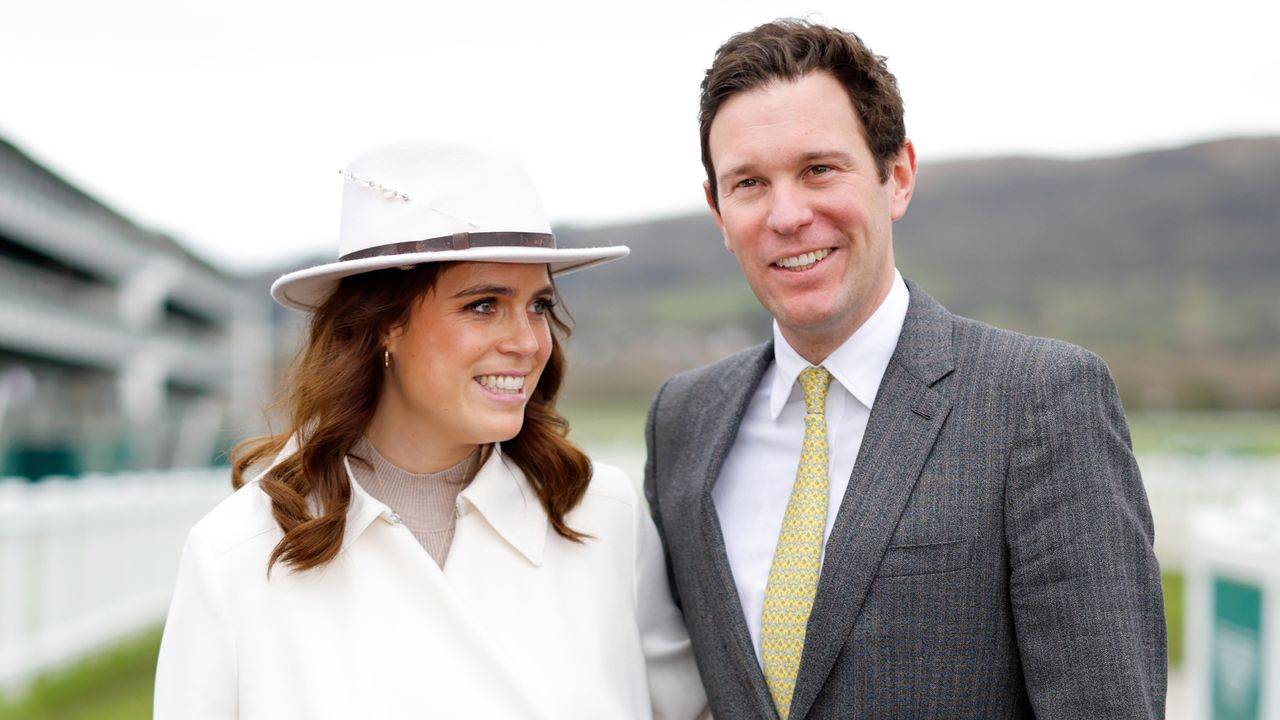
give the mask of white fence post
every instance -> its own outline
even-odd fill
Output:
[[[175,579],[179,555],[188,529],[230,491],[229,474],[225,469],[197,469],[49,479],[34,484],[15,478],[0,479],[0,696],[17,693],[40,673],[57,669],[163,620]]]

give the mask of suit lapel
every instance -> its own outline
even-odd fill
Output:
[[[911,300],[899,342],[880,386],[850,481],[826,545],[821,578],[810,617],[791,710],[791,717],[803,718],[818,695],[859,614],[884,553],[950,409],[950,402],[931,386],[952,370],[950,313],[908,281]]]
[[[733,661],[737,677],[743,678],[759,706],[772,713],[773,706],[768,689],[758,663],[728,560],[722,531],[711,493],[713,487],[740,427],[746,408],[773,356],[773,343],[768,343],[744,354],[742,362],[721,376],[718,396],[703,405],[697,424],[700,432],[695,435],[695,454],[707,460],[696,467],[691,477],[696,489],[703,554],[709,565],[706,593],[714,617],[723,632],[728,631],[722,642]],[[697,448],[705,449],[699,455]]]

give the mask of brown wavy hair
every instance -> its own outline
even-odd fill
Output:
[[[893,164],[906,139],[903,102],[894,75],[888,70],[886,58],[873,53],[855,33],[794,18],[785,18],[761,25],[749,31],[734,35],[718,49],[701,85],[699,112],[701,157],[711,190],[710,195],[718,210],[718,187],[709,147],[710,130],[718,110],[731,96],[779,81],[796,81],[813,72],[828,72],[844,86],[862,126],[866,141],[877,162],[880,183],[887,181]]]
[[[408,269],[391,269],[348,276],[311,316],[307,339],[294,361],[276,404],[288,419],[287,431],[243,440],[232,451],[232,485],[238,489],[246,483],[247,473],[280,455],[291,438],[297,438],[297,450],[273,466],[260,478],[260,487],[271,500],[273,516],[285,534],[270,555],[267,572],[280,560],[297,572],[319,567],[334,559],[341,549],[352,490],[343,461],[372,420],[385,379],[383,360],[384,338],[395,328],[407,322],[414,304],[434,287],[439,275],[452,263],[427,263]],[[526,474],[557,534],[577,542],[587,537],[567,526],[565,516],[584,496],[593,469],[587,455],[567,439],[568,425],[555,406],[567,366],[560,342],[571,330],[552,307],[552,349],[545,368],[526,405],[523,425],[516,437],[503,443],[503,451]]]

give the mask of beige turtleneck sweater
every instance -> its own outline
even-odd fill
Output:
[[[366,460],[368,464],[356,461],[349,463],[357,483],[370,495],[390,508],[439,566],[443,568],[452,540],[456,522],[455,504],[458,495],[474,477],[479,468],[481,451],[479,447],[459,464],[438,473],[414,474],[395,466],[381,455],[365,437],[361,438],[351,450],[352,457]]]

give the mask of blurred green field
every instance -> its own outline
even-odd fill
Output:
[[[571,438],[584,445],[601,444],[633,444],[642,449],[644,442],[644,424],[647,412],[647,400],[629,399],[612,402],[591,401],[567,404],[560,408],[562,413],[569,421]]]
[[[157,628],[79,663],[65,671],[38,679],[26,694],[16,701],[0,702],[0,720],[147,720],[152,716],[152,694],[161,630]]]
[[[1138,455],[1152,453],[1193,454],[1280,455],[1280,412],[1240,412],[1225,412],[1131,413],[1128,418],[1135,451]]]

